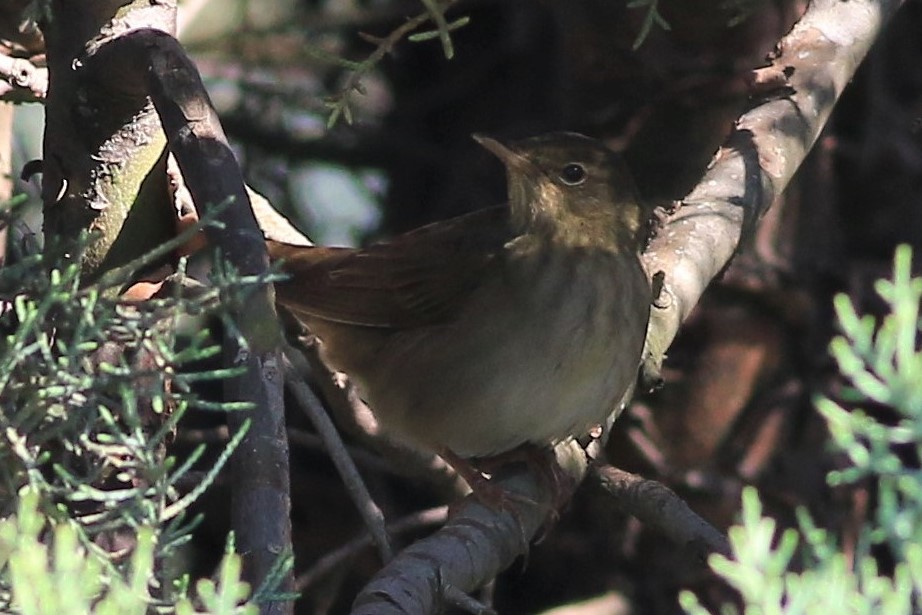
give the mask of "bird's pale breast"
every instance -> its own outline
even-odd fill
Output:
[[[450,324],[423,327],[392,336],[380,349],[380,354],[366,372],[351,374],[386,430],[411,444],[435,450],[446,447],[462,457],[482,457],[506,451],[526,442],[548,444],[585,432],[613,412],[637,377],[650,305],[649,283],[636,255],[585,250],[577,256],[564,250],[540,255],[523,253],[475,292],[458,318]]]

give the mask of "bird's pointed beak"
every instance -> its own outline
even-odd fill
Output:
[[[508,146],[493,138],[477,133],[471,135],[475,141],[500,159],[507,167],[523,171],[531,169],[533,165],[525,156]]]

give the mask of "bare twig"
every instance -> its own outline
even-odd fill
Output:
[[[764,94],[737,122],[734,131],[714,158],[708,172],[661,229],[644,256],[647,271],[666,273],[661,302],[653,308],[648,332],[645,371],[657,373],[682,321],[688,317],[709,282],[727,265],[741,243],[752,239],[759,219],[788,184],[817,137],[838,98],[886,22],[901,4],[901,0],[857,0],[853,1],[815,0],[795,27],[780,41],[778,54],[772,63],[778,73],[790,76],[786,87]]]
[[[383,513],[371,497],[354,463],[344,445],[336,429],[319,400],[310,389],[299,377],[287,356],[284,360],[287,385],[294,395],[300,406],[319,433],[326,449],[343,480],[349,494],[359,511],[373,537],[382,561],[386,563],[392,559],[393,552],[385,525]]]
[[[365,534],[352,540],[321,558],[309,569],[297,577],[295,587],[297,591],[302,592],[338,568],[342,567],[362,550],[375,543],[370,533]],[[387,525],[387,533],[395,535],[442,524],[446,521],[448,514],[448,506],[441,506],[421,511],[400,519]]]
[[[445,37],[448,37],[448,46],[445,54],[450,58],[453,53],[448,32],[453,28],[444,21],[444,13],[459,0],[444,0],[440,8],[436,6],[434,0],[428,0],[426,4],[427,10],[409,19],[382,38],[364,34],[363,38],[376,46],[375,50],[362,61],[354,62],[333,58],[318,50],[310,50],[319,59],[332,61],[347,68],[350,72],[338,94],[326,102],[331,111],[328,120],[328,127],[333,127],[341,115],[348,123],[352,124],[351,97],[353,92],[362,92],[361,79],[377,66],[398,43],[418,28],[438,15],[442,19],[436,22],[443,47],[445,46]]]
[[[382,458],[369,451],[355,447],[346,446],[346,450],[357,466],[361,466],[375,471],[392,475],[401,476],[395,469]],[[325,451],[325,442],[319,435],[290,427],[287,431],[290,443],[315,451]]]
[[[525,469],[517,465],[510,465],[500,469],[490,480],[496,487],[513,495],[501,510],[485,506],[473,496],[466,497],[443,528],[434,534],[407,547],[366,586],[357,597],[353,606],[353,615],[378,615],[437,612],[446,599],[441,590],[448,586],[463,592],[471,592],[489,582],[518,556],[526,553],[529,541],[552,512],[551,486],[545,481],[539,481]],[[586,471],[586,458],[583,450],[576,442],[570,441],[556,447],[557,460],[565,474],[578,485]]]
[[[624,471],[607,464],[592,464],[592,474],[612,497],[612,501],[620,511],[632,515],[645,524],[664,534],[679,544],[689,549],[703,562],[710,553],[719,553],[726,556],[730,554],[729,543],[724,535],[691,510],[683,500],[663,484]]]

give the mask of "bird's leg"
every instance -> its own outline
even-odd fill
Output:
[[[514,449],[494,456],[469,459],[462,458],[449,449],[443,449],[439,452],[440,456],[460,474],[470,486],[476,498],[482,503],[493,508],[510,510],[515,502],[536,505],[535,501],[530,498],[510,492],[493,484],[484,474],[495,474],[501,467],[514,463],[522,463],[551,493],[552,517],[556,517],[556,511],[567,502],[577,486],[574,480],[559,465],[551,448],[527,443]]]
[[[475,498],[483,505],[498,511],[508,512],[515,520],[518,526],[523,553],[527,556],[529,545],[529,538],[525,531],[525,525],[520,511],[516,504],[538,505],[535,501],[525,496],[511,492],[493,483],[485,476],[479,465],[483,458],[477,460],[476,464],[469,460],[459,456],[449,449],[443,447],[438,453],[469,485]],[[555,516],[557,512],[552,512],[551,517]],[[505,464],[499,463],[496,468]]]
[[[523,463],[536,478],[549,489],[551,496],[552,511],[549,517],[553,518],[557,516],[557,511],[567,503],[577,487],[577,483],[559,464],[552,448],[529,443],[525,443],[507,452],[494,456],[474,460],[473,464],[483,472],[491,474],[498,470],[502,466],[513,463]]]
[[[512,493],[494,484],[484,475],[481,463],[482,459],[471,460],[459,456],[449,449],[443,447],[438,453],[469,485],[475,498],[484,505],[498,510],[515,511],[514,503],[536,504],[529,498]],[[498,468],[500,464],[492,467]]]

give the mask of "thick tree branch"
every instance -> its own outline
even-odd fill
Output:
[[[30,3],[26,0],[6,0],[0,7],[0,100],[19,103],[44,101],[48,87],[48,69],[45,63],[44,40],[37,24],[25,15]]]
[[[360,592],[353,605],[353,615],[379,615],[413,613],[435,613],[442,610],[444,588],[448,586],[467,592],[473,591],[493,578],[526,551],[528,542],[546,518],[550,509],[550,494],[525,471],[493,478],[501,487],[522,497],[522,501],[515,501],[515,513],[487,508],[470,495],[438,532],[407,547]]]
[[[816,139],[833,106],[887,20],[901,4],[898,0],[817,0],[782,42],[769,70],[787,77],[782,87],[766,93],[761,85],[761,100],[739,119],[735,130],[716,155],[705,177],[669,218],[643,258],[649,272],[665,272],[665,288],[654,309],[648,333],[646,367],[650,373],[657,373],[670,344],[711,280],[721,272],[743,242],[752,238],[759,219],[786,186]],[[390,563],[361,593],[355,603],[355,613],[429,613],[438,611],[440,584],[447,584],[469,591],[487,581],[512,561],[523,536],[531,537],[547,508],[520,511],[523,527],[519,528],[508,514],[482,508],[468,500],[460,513],[435,535],[408,548]],[[709,531],[690,531],[680,523],[685,514],[651,515],[642,497],[618,502],[624,511],[651,525],[667,528],[683,542],[700,540],[704,550],[725,551],[725,545]],[[548,502],[539,485],[515,476],[516,486],[525,497],[544,503]],[[636,481],[621,480],[619,485],[634,493]]]
[[[706,175],[659,232],[644,257],[649,272],[665,272],[665,287],[651,317],[647,343],[646,371],[656,374],[681,324],[689,315],[707,286],[727,265],[741,244],[751,240],[759,219],[783,191],[819,135],[833,107],[885,24],[901,4],[900,0],[815,0],[795,27],[779,43],[777,55],[765,72],[788,76],[785,84],[771,92],[760,86],[761,100],[740,117],[732,134],[714,158]]]
[[[235,432],[248,417],[253,424],[231,461],[234,487],[231,516],[239,550],[245,555],[245,576],[255,588],[264,580],[278,557],[291,550],[288,444],[285,432],[280,338],[271,285],[262,284],[244,296],[230,297],[228,310],[245,343],[232,331],[225,332],[225,364],[244,368],[243,375],[224,381],[227,400],[252,402],[254,410],[230,414],[228,421]],[[175,158],[198,211],[203,214],[230,199],[232,203],[216,214],[221,228],[205,228],[210,244],[219,250],[225,262],[241,276],[264,277],[269,271],[269,262],[263,238],[252,211],[243,178],[197,70],[176,39],[159,30],[140,29],[108,41],[102,41],[94,55],[105,56],[107,67],[147,75],[147,88],[166,133],[170,151]],[[263,612],[290,612],[291,603],[262,604]],[[281,589],[290,589],[292,580],[289,574]]]
[[[56,252],[61,258],[78,258],[75,247],[81,234],[90,230],[97,236],[79,255],[85,281],[154,249],[173,234],[174,222],[168,208],[163,207],[167,197],[163,171],[165,141],[159,120],[144,87],[144,69],[134,72],[132,67],[112,61],[112,55],[92,53],[104,42],[125,33],[139,23],[169,31],[175,24],[175,2],[140,3],[119,10],[119,5],[101,0],[70,2],[55,0],[50,5],[51,18],[41,24],[46,41],[49,85],[46,103],[46,120],[43,147],[43,172],[42,191],[46,253]]]

